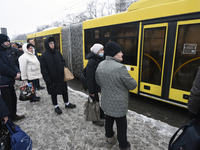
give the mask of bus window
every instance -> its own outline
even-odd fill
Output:
[[[180,25],[178,29],[178,34],[176,50],[175,59],[174,70],[173,77],[172,88],[178,89],[186,91],[190,91],[191,88],[197,72],[198,68],[200,65],[200,24],[191,24],[189,25]]]
[[[112,41],[116,42],[117,43],[122,46],[123,52],[123,61],[122,63],[129,65],[137,65],[137,59],[138,39],[138,29],[139,23],[130,23],[128,24],[123,24],[106,27],[104,27],[93,29],[89,29],[85,30],[85,57],[90,51],[90,47],[95,43],[100,43],[105,46],[107,42]]]
[[[88,29],[86,30],[85,31],[85,35],[84,33],[85,39],[84,37],[85,43],[85,58],[90,51],[90,49],[92,45],[92,29]]]
[[[55,39],[56,43],[56,49],[60,51],[60,35],[59,34],[55,34],[51,36]]]
[[[38,53],[43,53],[44,52],[43,45],[43,37],[36,37],[35,39],[36,49]]]
[[[142,72],[142,76],[141,81],[144,82],[150,83],[152,84],[161,85],[161,76],[162,72],[163,56],[164,52],[165,38],[166,28],[164,27],[159,27],[157,28],[149,28],[144,30],[144,36],[143,55]]]

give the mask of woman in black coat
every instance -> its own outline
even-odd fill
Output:
[[[100,86],[96,83],[95,78],[95,73],[97,68],[99,64],[103,59],[104,54],[103,45],[97,43],[92,46],[90,50],[92,51],[87,55],[86,59],[89,59],[86,69],[86,75],[87,85],[90,97],[94,100],[92,101],[99,101],[99,97],[98,94],[100,91]],[[104,126],[104,122],[100,121],[93,121],[93,124],[100,126]],[[104,118],[105,115],[102,109],[100,107],[100,118]]]
[[[76,105],[69,103],[68,97],[67,82],[66,82],[63,80],[64,76],[64,71],[65,61],[63,57],[59,51],[57,49],[56,51],[56,46],[55,39],[52,37],[50,37],[45,40],[45,46],[46,50],[42,55],[40,59],[41,71],[43,78],[46,83],[48,93],[51,95],[53,105],[55,106],[55,111],[57,114],[61,114],[62,112],[60,108],[58,106],[57,99],[57,95],[62,94],[65,105],[65,108],[75,108],[76,106]]]

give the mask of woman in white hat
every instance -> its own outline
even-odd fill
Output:
[[[104,53],[104,46],[101,44],[95,43],[90,49],[91,52],[87,55],[86,59],[89,59],[86,69],[86,75],[87,85],[89,93],[89,95],[93,100],[94,101],[99,101],[99,97],[98,94],[100,91],[100,86],[96,83],[95,78],[95,72],[99,64],[103,59]],[[100,121],[93,121],[93,124],[100,126],[104,126],[104,122],[99,120]],[[105,115],[101,108],[100,107],[100,118],[104,119]]]

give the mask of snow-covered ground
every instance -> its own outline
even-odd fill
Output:
[[[97,150],[102,150],[106,149],[105,135],[105,131],[104,127],[99,127],[94,125],[90,122],[86,122],[83,115],[84,109],[84,104],[87,99],[88,95],[79,91],[76,91],[69,87],[68,89],[69,97],[70,102],[77,105],[77,109],[65,109],[63,101],[62,96],[58,96],[58,100],[59,106],[63,112],[61,115],[57,115],[54,111],[54,108],[52,104],[51,99],[46,90],[41,90],[37,92],[37,96],[41,96],[41,101],[37,103],[30,103],[29,101],[23,102],[18,100],[18,114],[25,114],[26,118],[22,120],[15,122],[33,139],[33,150]],[[153,119],[137,113],[133,111],[128,111],[127,116],[128,127],[127,132],[128,141],[130,142],[133,150],[166,150],[170,139],[173,134],[178,128],[169,125],[165,123],[158,120]],[[118,143],[113,146],[112,150],[118,150]],[[116,125],[113,126],[116,134]],[[41,82],[41,85],[44,86],[44,82]],[[19,90],[17,90],[17,95],[19,95]]]

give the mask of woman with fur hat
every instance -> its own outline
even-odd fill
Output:
[[[106,121],[105,125],[106,139],[107,142],[109,147],[112,147],[116,142],[114,135],[113,127],[114,121],[116,121],[117,127],[117,138],[119,142],[119,148],[122,150],[129,150],[130,148],[130,144],[127,140],[127,123],[126,114],[128,109],[129,91],[129,90],[133,90],[136,88],[137,84],[135,80],[131,77],[126,68],[121,62],[123,59],[122,47],[118,44],[112,41],[106,44],[105,51],[106,59],[100,63],[96,71],[96,75],[95,77],[97,84],[99,84],[101,88],[101,106],[103,110],[106,114]]]
[[[21,79],[24,81],[28,80],[28,82],[32,82],[35,91],[36,93],[36,90],[38,82],[39,79],[42,78],[41,70],[40,67],[40,63],[35,55],[35,51],[33,45],[31,44],[26,43],[24,44],[23,44],[22,48],[24,52],[19,58],[19,65],[21,73]],[[31,102],[36,102],[40,101],[40,97],[37,97],[35,94],[30,101]]]
[[[86,77],[87,83],[89,94],[89,95],[93,100],[94,101],[99,101],[99,98],[98,93],[100,92],[100,88],[98,84],[96,83],[95,78],[95,74],[96,68],[97,68],[99,63],[103,60],[104,52],[104,46],[100,44],[96,43],[90,48],[91,52],[87,55],[86,59],[89,59],[86,69]],[[104,126],[104,122],[102,121],[93,121],[93,124],[100,126]],[[101,108],[100,111],[100,118],[104,118],[105,115]]]

